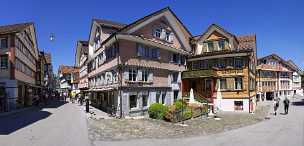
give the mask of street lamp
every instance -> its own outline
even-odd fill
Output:
[[[49,38],[51,42],[55,41],[55,37],[54,33],[51,33],[50,37]]]

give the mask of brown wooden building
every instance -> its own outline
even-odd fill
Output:
[[[212,107],[218,109],[225,111],[245,111],[250,112],[254,110],[256,92],[255,88],[256,46],[256,35],[241,36],[237,36],[228,32],[216,24],[212,24],[207,30],[206,32],[201,35],[192,38],[191,44],[193,48],[192,52],[192,56],[187,59],[187,71],[183,72],[182,77],[182,82],[183,96],[189,97],[190,90],[193,89],[195,98],[202,98],[207,99]]]

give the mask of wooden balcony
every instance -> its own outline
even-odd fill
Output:
[[[192,78],[196,78],[209,77],[216,76],[216,71],[215,71],[211,69],[207,70],[196,70],[186,71],[182,73],[182,79]]]

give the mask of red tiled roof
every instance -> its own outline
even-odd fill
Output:
[[[138,66],[150,68],[159,69],[176,70],[180,71],[184,71],[185,68],[182,66],[177,65],[173,64],[163,63],[162,62],[149,60],[149,61],[143,59],[131,58],[127,61],[126,61],[125,65],[134,66]]]
[[[33,25],[33,23],[18,23],[20,24],[16,24],[8,25],[0,26],[0,34],[10,33],[14,32],[18,32],[23,30],[27,27],[31,25]]]
[[[120,29],[124,27],[125,26],[127,25],[125,24],[124,24],[117,22],[112,21],[103,19],[95,19],[93,20],[103,26],[109,27],[113,27],[117,29]]]
[[[58,72],[64,74],[71,73],[75,73],[79,72],[79,68],[73,66],[69,66],[61,65],[60,64]]]
[[[255,50],[256,48],[256,35],[246,35],[244,36],[237,36],[237,39],[239,43],[238,48],[238,49],[245,50],[243,49],[247,50],[250,49]]]

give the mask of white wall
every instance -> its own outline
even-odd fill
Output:
[[[218,105],[218,108],[223,111],[235,111],[234,108],[234,101],[243,101],[243,111],[245,112],[249,112],[249,99],[215,99],[214,101],[215,105]]]

